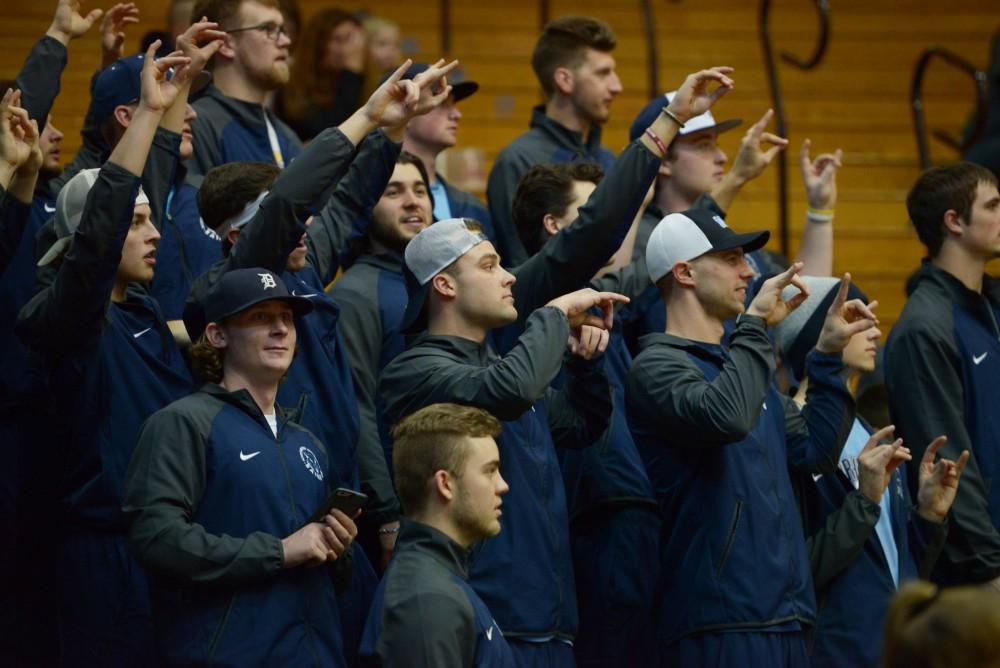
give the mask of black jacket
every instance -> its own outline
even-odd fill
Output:
[[[908,285],[910,297],[888,339],[885,355],[891,417],[898,432],[912,452],[914,461],[919,461],[928,444],[939,435],[947,435],[948,441],[939,452],[941,457],[957,460],[964,449],[973,454],[965,470],[950,515],[950,529],[944,552],[933,575],[936,581],[949,584],[986,582],[1000,576],[1000,440],[1000,412],[996,408],[1000,391],[1000,282],[985,275],[982,295],[967,289],[956,277],[926,261]],[[915,493],[917,467],[910,467],[910,489]]]
[[[511,668],[515,665],[509,646],[486,605],[469,585],[469,551],[435,528],[415,521],[403,520],[391,564],[377,590],[368,618],[360,652],[362,665],[369,668]]]

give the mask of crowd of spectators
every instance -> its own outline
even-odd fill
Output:
[[[126,52],[144,18],[132,2],[90,10],[79,0],[57,0],[53,20],[0,98],[0,439],[5,457],[0,490],[0,660],[4,665],[175,666],[996,666],[1000,656],[1000,439],[1000,285],[985,269],[1000,253],[1000,196],[995,173],[971,161],[928,169],[916,178],[905,206],[927,256],[908,281],[909,300],[891,333],[880,329],[877,296],[832,271],[841,150],[813,154],[808,138],[797,148],[807,212],[796,258],[767,251],[769,235],[727,215],[743,187],[763,173],[790,142],[769,131],[770,109],[747,127],[731,163],[718,140],[743,120],[721,117],[738,74],[725,65],[695,71],[641,109],[619,154],[602,145],[601,132],[623,87],[616,71],[614,30],[600,19],[556,17],[538,35],[531,63],[546,100],[494,161],[484,201],[446,181],[438,157],[458,143],[462,101],[481,90],[452,62],[415,63],[402,57],[399,24],[331,7],[302,19],[293,0],[173,0],[164,30],[147,31],[140,53]],[[96,33],[102,50],[77,153],[63,166],[54,106],[71,41]]]

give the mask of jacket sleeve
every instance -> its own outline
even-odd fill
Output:
[[[149,199],[153,223],[162,231],[167,213],[166,206],[169,193],[175,182],[179,165],[179,151],[181,140],[180,134],[159,127],[156,131],[142,177],[142,187]]]
[[[344,289],[338,282],[330,293],[340,308],[339,327],[346,347],[357,397],[360,420],[360,430],[357,448],[357,458],[362,489],[372,497],[366,513],[378,525],[399,519],[400,507],[388,469],[379,431],[376,404],[377,383],[383,333],[377,304],[368,296],[352,289]]]
[[[809,379],[806,405],[801,411],[792,399],[786,396],[782,397],[786,418],[786,439],[789,463],[798,470],[808,473],[832,473],[836,471],[840,453],[849,434],[855,417],[855,403],[840,375],[843,367],[841,354],[824,354],[814,350],[806,359],[806,372]]]
[[[206,487],[206,447],[204,430],[190,417],[168,408],[154,414],[143,426],[125,478],[123,509],[129,522],[129,547],[139,563],[152,572],[187,582],[233,586],[262,581],[276,574],[283,568],[284,554],[280,538],[263,532],[255,532],[244,538],[210,534],[192,519]]]
[[[892,418],[899,434],[911,450],[914,461],[919,462],[929,443],[939,435],[946,435],[948,439],[939,452],[940,457],[957,460],[964,449],[973,453],[963,473],[949,516],[950,529],[942,556],[952,572],[962,573],[969,583],[985,582],[1000,577],[1000,534],[992,523],[988,505],[988,486],[979,469],[972,441],[965,425],[964,413],[963,382],[954,351],[949,344],[927,328],[917,328],[903,333],[892,341],[887,354],[886,377]],[[918,466],[908,467],[912,490],[915,484]]]
[[[580,449],[595,443],[608,426],[613,408],[610,387],[604,370],[605,364],[603,355],[591,361],[569,355],[564,365],[568,377],[565,387],[560,390],[550,389],[546,404],[549,426],[556,446],[567,449]]]
[[[908,537],[911,551],[915,556],[919,578],[930,579],[933,570],[944,548],[949,533],[949,524],[947,519],[943,522],[935,522],[924,519],[917,512],[915,508],[911,508]]]
[[[300,156],[281,172],[254,218],[245,227],[230,254],[230,269],[253,267],[263,267],[280,274],[284,269],[288,256],[297,244],[306,228],[300,221],[305,219],[307,207],[331,184],[339,180],[354,154],[354,146],[337,128],[325,132],[315,139]]]
[[[823,524],[807,538],[806,544],[815,588],[818,592],[823,589],[840,573],[854,562],[871,536],[881,512],[879,504],[874,503],[858,490],[853,490],[846,496],[842,506],[827,516]],[[806,477],[810,474],[798,474]]]
[[[446,592],[427,592],[417,591],[383,608],[382,631],[376,643],[375,649],[383,668],[466,668],[474,665],[476,642],[475,617],[470,603]]]
[[[673,435],[673,441],[695,447],[713,447],[741,441],[749,434],[759,415],[770,385],[775,366],[774,357],[762,318],[743,316],[731,336],[728,358],[717,377],[710,382],[681,350],[675,354],[651,356],[634,364],[626,382],[626,399],[629,413],[650,424],[661,425]]]
[[[499,155],[490,172],[487,185],[487,195],[491,222],[496,238],[503,265],[508,267],[519,266],[528,259],[528,255],[519,237],[512,218],[513,201],[519,179],[532,166],[526,156],[516,153],[511,146]]]
[[[647,265],[644,256],[634,260],[624,267],[614,272],[608,273],[601,277],[593,280],[592,284],[595,290],[615,292],[625,295],[633,301],[639,298],[651,284]]]
[[[18,335],[30,345],[47,349],[75,348],[88,342],[101,331],[110,301],[124,242],[131,224],[140,178],[114,163],[107,162],[89,193],[82,216],[71,245],[55,275],[53,283],[35,295],[21,311],[16,327]]]
[[[39,132],[43,130],[54,102],[61,89],[61,75],[68,61],[68,50],[60,41],[44,35],[34,45],[16,78],[17,87],[22,93],[21,105],[28,113],[28,117],[37,121]]]
[[[519,313],[527,314],[556,297],[588,285],[594,275],[616,251],[624,239],[659,168],[660,160],[639,142],[633,142],[615,162],[583,207],[579,209],[577,219],[550,238],[539,252],[514,270],[518,280],[512,288]]]
[[[405,353],[383,370],[379,388],[386,400],[389,417],[393,422],[426,405],[441,402],[453,402],[482,408],[503,421],[515,420],[541,398],[560,369],[569,329],[565,313],[553,307],[546,307],[535,312],[527,321],[525,330],[511,351],[500,360],[486,366],[459,363],[447,356],[426,355],[412,361]]]
[[[307,237],[308,257],[310,263],[325,284],[332,281],[348,248],[350,239],[366,230],[371,216],[371,211],[381,196],[392,174],[403,145],[390,140],[381,130],[377,130],[366,138],[346,174],[318,215],[314,218]],[[302,160],[306,152],[295,161]]]
[[[16,253],[30,217],[31,209],[30,205],[21,202],[0,187],[0,274],[4,273]]]

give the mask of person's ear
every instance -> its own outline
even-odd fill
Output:
[[[675,263],[671,271],[671,274],[675,284],[687,287],[693,287],[694,283],[694,266],[691,262],[683,261]]]
[[[208,342],[214,347],[219,349],[223,349],[227,347],[227,342],[225,333],[222,327],[217,322],[210,322],[206,327],[204,334]]]
[[[543,218],[542,222],[545,230],[550,236],[554,236],[559,230],[558,219],[552,213],[547,213]]]
[[[222,44],[216,54],[217,56],[221,56],[228,60],[233,60],[236,56],[232,41],[234,37],[227,35],[223,40]]]
[[[443,298],[450,299],[454,299],[457,294],[457,285],[455,279],[447,273],[442,272],[434,276],[431,280],[431,290]]]
[[[572,70],[565,67],[558,67],[553,74],[553,82],[556,90],[565,95],[571,95],[574,89],[575,82],[575,78]]]
[[[227,232],[226,237],[230,245],[235,245],[241,233],[241,228],[236,227],[231,229]]]
[[[437,470],[432,478],[434,490],[442,502],[450,502],[454,500],[456,491],[454,485],[454,478],[447,470]]]
[[[658,169],[658,176],[667,177],[672,177],[672,167],[671,162],[667,159],[662,160]]]
[[[126,105],[117,105],[113,111],[113,116],[118,125],[124,128],[128,128],[131,122],[133,115],[133,109]]]
[[[959,214],[954,209],[949,209],[944,213],[943,222],[946,232],[951,236],[961,236],[965,226]]]

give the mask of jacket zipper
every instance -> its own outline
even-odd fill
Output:
[[[742,512],[743,500],[737,499],[732,521],[728,532],[720,560],[719,564],[716,570],[716,578],[720,578],[728,559],[735,539],[735,535]]]
[[[217,650],[232,610],[236,596],[234,593],[230,598],[227,606],[221,620],[211,641],[208,651],[208,662],[211,663]]]

